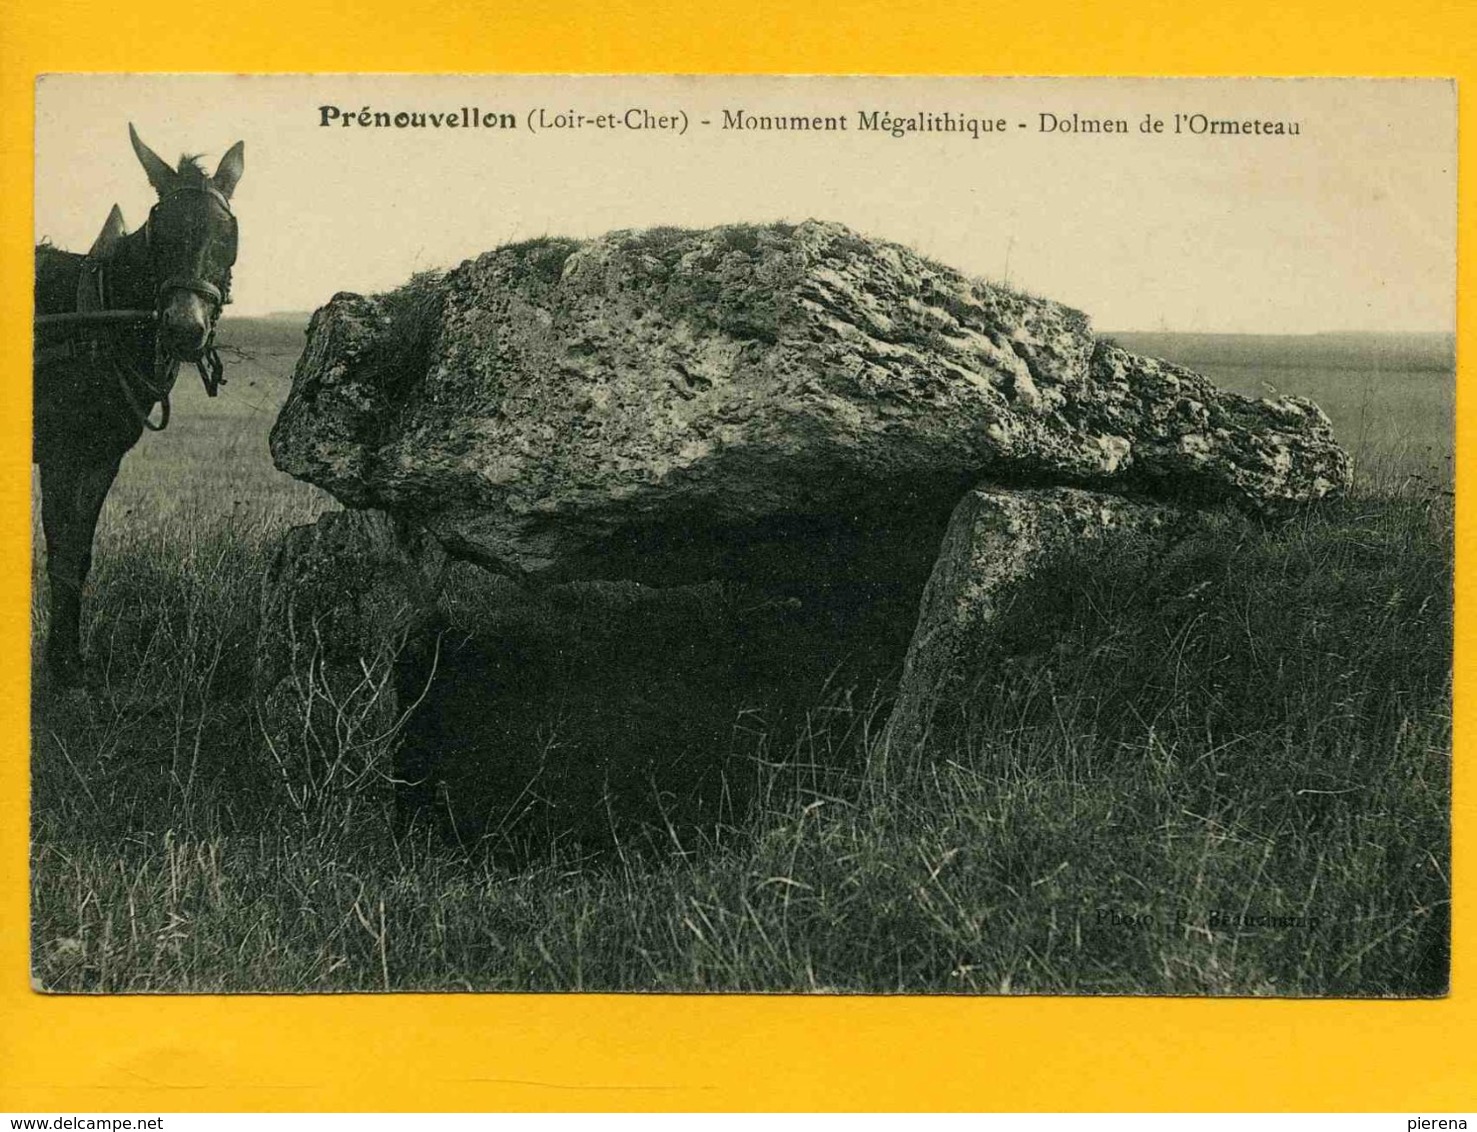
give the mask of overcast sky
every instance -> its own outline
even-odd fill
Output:
[[[133,229],[154,199],[127,141],[128,122],[166,159],[204,152],[211,167],[237,138],[246,142],[246,170],[233,202],[242,227],[234,312],[315,309],[338,290],[384,291],[424,268],[448,266],[509,241],[543,234],[589,236],[615,228],[823,218],[906,245],[967,272],[1012,283],[1087,311],[1098,328],[1278,333],[1333,330],[1451,331],[1455,323],[1455,95],[1448,82],[1319,80],[714,79],[710,78],[53,76],[38,83],[36,235],[85,251],[115,201]],[[321,127],[323,105],[388,113],[472,108],[515,115],[516,129]],[[528,130],[529,113],[687,114],[687,133],[592,125],[580,130]],[[861,112],[1006,120],[1004,133],[888,133],[859,129]],[[846,117],[846,131],[796,133],[722,129],[728,113]],[[1221,120],[1299,123],[1297,137],[1174,134],[1175,114]],[[1066,120],[1126,119],[1128,135],[1042,132],[1042,114]],[[1146,114],[1165,121],[1163,134],[1139,132]]]

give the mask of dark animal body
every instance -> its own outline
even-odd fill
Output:
[[[244,168],[242,143],[233,146],[210,175],[191,157],[172,168],[144,145],[129,127],[134,149],[159,198],[145,225],[128,234],[116,205],[91,251],[84,256],[45,245],[36,248],[33,459],[40,471],[50,615],[45,658],[53,678],[67,686],[81,683],[80,616],[82,589],[91,566],[93,538],[100,510],[124,457],[148,428],[159,430],[167,420],[169,397],[180,363],[196,363],[211,390],[220,373],[212,342],[215,325],[229,294],[230,273],[236,257],[236,222],[228,202]],[[113,321],[108,312],[141,312]]]

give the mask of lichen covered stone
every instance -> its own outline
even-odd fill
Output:
[[[1218,390],[1191,370],[1135,356],[1095,337],[1083,313],[964,276],[897,245],[862,238],[837,224],[806,224],[615,232],[591,241],[543,240],[502,248],[385,297],[338,295],[314,317],[289,399],[271,436],[278,467],[327,489],[352,507],[377,507],[429,529],[451,553],[516,577],[685,583],[717,578],[808,577],[842,568],[877,578],[926,567],[953,506],[970,487],[1062,484],[1196,501],[1227,501],[1267,515],[1338,492],[1349,480],[1349,463],[1317,406],[1294,397],[1261,402]]]

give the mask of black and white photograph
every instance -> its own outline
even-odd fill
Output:
[[[32,986],[55,994],[436,992],[1433,998],[1449,992],[1457,97],[1449,80],[54,74],[36,82],[30,889]]]

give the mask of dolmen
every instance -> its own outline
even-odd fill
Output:
[[[816,696],[850,656],[868,653],[890,703],[880,742],[897,757],[917,758],[970,639],[986,631],[1005,595],[1059,548],[1127,529],[1171,536],[1199,514],[1231,507],[1272,521],[1346,489],[1351,465],[1320,408],[1303,398],[1252,399],[1222,390],[1186,367],[1133,354],[1094,334],[1087,316],[1061,304],[966,276],[896,244],[865,238],[836,223],[617,231],[593,240],[541,239],[501,248],[381,296],[340,293],[315,313],[270,445],[277,467],[330,493],[346,508],[285,536],[266,586],[257,693],[269,701],[303,671],[305,651],[329,660],[323,679],[341,685],[390,657],[409,670],[382,689],[381,723],[416,751],[399,773],[424,785],[429,799],[479,795],[483,813],[548,770],[547,728],[511,723],[528,704],[585,714],[589,739],[544,796],[579,797],[589,806],[679,756],[643,734],[676,734],[689,748],[730,742],[733,721],[684,732],[698,684],[718,698],[711,716],[766,717],[762,694]],[[506,724],[494,741],[462,741],[455,720],[473,733],[501,712]],[[716,791],[722,768],[676,777]],[[821,681],[804,689],[787,658]],[[450,654],[479,658],[460,671]]]

